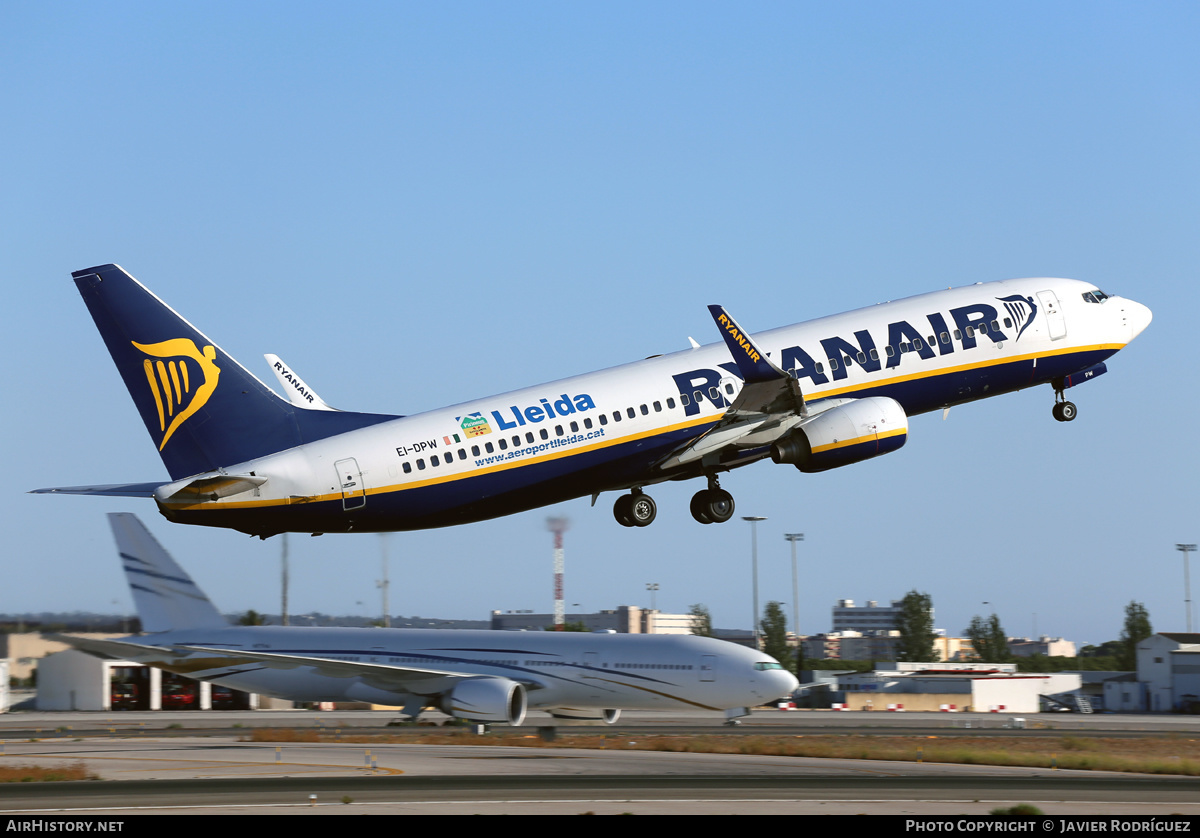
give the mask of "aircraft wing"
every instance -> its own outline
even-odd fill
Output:
[[[333,678],[359,678],[365,683],[380,689],[424,695],[431,695],[448,691],[456,682],[473,676],[462,673],[367,662],[334,660],[309,656],[195,646],[180,646],[180,650],[208,656],[207,661],[220,662],[220,666],[239,667],[253,662],[265,668],[287,670],[305,667],[320,675]]]
[[[69,487],[53,487],[32,490],[28,493],[53,493],[100,496],[151,498],[157,488],[164,485],[164,480],[150,483],[115,484]]]
[[[684,465],[714,455],[731,446],[741,449],[756,448],[768,445],[783,436],[808,415],[808,410],[798,383],[767,356],[720,305],[711,305],[709,309],[732,355],[744,383],[742,388],[718,423],[682,450],[676,452],[660,465],[665,469]]]

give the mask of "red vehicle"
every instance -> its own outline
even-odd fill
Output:
[[[138,699],[138,686],[131,683],[113,683],[111,687],[110,706],[112,710],[128,710],[137,709]]]
[[[164,684],[162,691],[162,709],[194,709],[197,705],[197,692],[195,684]]]

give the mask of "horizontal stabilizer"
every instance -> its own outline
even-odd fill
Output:
[[[235,495],[252,490],[266,483],[268,478],[254,475],[233,475],[220,474],[198,477],[160,486],[154,495],[160,502],[189,503],[201,503]]]
[[[52,487],[32,490],[28,493],[90,495],[97,496],[151,498],[154,494],[155,490],[165,484],[161,481],[147,483],[115,484],[67,487]]]

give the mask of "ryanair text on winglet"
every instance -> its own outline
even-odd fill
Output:
[[[750,341],[745,338],[738,328],[725,314],[721,314],[718,319],[719,324],[727,330],[738,344],[746,353],[751,360],[756,363],[760,360],[760,355],[754,348]]]

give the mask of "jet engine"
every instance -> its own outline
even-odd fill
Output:
[[[466,679],[457,684],[451,691],[440,697],[438,704],[439,709],[453,717],[471,721],[507,723],[516,726],[522,723],[526,714],[527,702],[525,688],[520,684],[510,679],[497,677],[480,677]]]
[[[793,463],[801,472],[814,473],[869,459],[902,447],[907,439],[907,416],[899,403],[888,397],[870,397],[861,399],[848,399],[813,416],[771,445],[771,458],[776,464]]]
[[[615,724],[621,716],[621,709],[604,709],[598,710],[588,709],[557,708],[549,712],[551,716],[556,719],[582,721],[602,721],[606,724]]]

